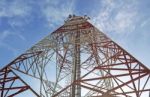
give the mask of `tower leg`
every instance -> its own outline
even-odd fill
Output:
[[[77,32],[75,38],[75,47],[74,51],[73,66],[73,73],[72,71],[73,74],[72,75],[73,79],[72,77],[73,81],[73,82],[77,80],[79,80],[81,75],[80,76],[81,71],[80,68],[81,70],[80,65],[80,44],[79,46],[80,42],[80,32]],[[72,97],[81,97],[81,91],[80,82],[77,83],[78,85],[73,84],[72,87],[72,95],[71,93]]]

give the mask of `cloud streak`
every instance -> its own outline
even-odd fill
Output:
[[[20,34],[22,33],[16,33],[15,31],[15,33],[8,30],[1,32],[0,41],[1,42],[2,42],[7,38],[13,36],[15,36],[19,38],[23,41],[26,41],[25,37],[22,35]]]
[[[138,3],[135,1],[130,2],[126,1],[122,1],[116,0],[117,1],[109,0],[105,0],[103,1],[102,2],[102,7],[98,15],[94,17],[93,23],[97,25],[102,31],[107,32],[114,32],[118,33],[131,32],[135,29],[135,24],[137,20],[136,16],[137,16],[138,11],[137,9]]]
[[[150,23],[150,18],[148,18],[148,19],[143,21],[140,26],[143,27],[149,23]]]
[[[11,51],[12,51],[13,55],[16,56],[18,52],[18,50],[14,47],[10,46],[9,44],[5,42],[6,39],[11,37],[12,36],[16,36],[14,37],[18,38],[23,41],[26,41],[25,37],[22,35],[20,34],[22,33],[16,33],[8,31],[3,31],[5,32],[0,32],[1,33],[0,38],[0,47],[5,48]]]

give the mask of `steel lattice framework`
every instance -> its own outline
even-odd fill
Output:
[[[73,15],[74,16],[70,15],[65,22],[65,24],[40,41],[24,53],[0,70],[0,93],[1,97],[22,97],[31,93],[33,97],[150,97],[150,69],[145,66],[130,54],[100,31],[89,22],[87,16],[82,17]]]

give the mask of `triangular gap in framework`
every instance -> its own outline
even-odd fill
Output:
[[[0,71],[0,93],[1,97],[13,97],[24,92],[28,91],[32,92],[32,96],[40,97],[30,86],[13,71],[9,68],[6,68]]]

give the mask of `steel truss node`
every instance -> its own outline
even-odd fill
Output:
[[[148,68],[140,62],[116,43],[109,38],[90,23],[87,16],[82,17],[73,15],[69,15],[64,25],[63,25],[46,37],[40,41],[24,53],[0,70],[0,93],[1,97],[12,97],[16,96],[22,97],[21,94],[26,95],[30,93],[35,97],[150,97],[150,69]]]

